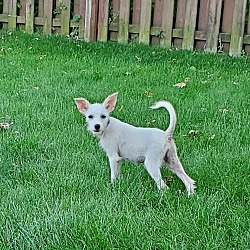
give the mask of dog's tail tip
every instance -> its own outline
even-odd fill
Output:
[[[171,133],[173,132],[175,128],[176,120],[177,120],[175,110],[173,106],[170,102],[164,101],[160,101],[154,104],[154,105],[149,108],[153,109],[157,109],[162,107],[168,110],[168,111],[170,115],[170,123],[168,129],[167,128],[166,133]]]

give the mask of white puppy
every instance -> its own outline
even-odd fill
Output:
[[[149,128],[135,127],[109,116],[114,109],[117,101],[117,93],[114,93],[106,98],[103,104],[96,103],[91,105],[85,98],[74,98],[78,109],[81,114],[85,115],[88,129],[91,133],[100,139],[100,143],[109,158],[111,173],[111,182],[114,182],[120,172],[121,161],[124,159],[133,162],[139,162],[144,163],[146,169],[156,183],[159,190],[163,188],[167,187],[162,178],[160,170],[162,163],[165,161],[170,168],[182,181],[186,187],[188,194],[189,195],[193,194],[195,188],[194,181],[186,174],[178,158],[175,144],[173,138],[173,132],[175,128],[176,120],[176,114],[174,108],[169,102],[161,101],[150,108],[156,109],[163,107],[167,109],[170,115],[170,124],[166,132],[156,128]]]

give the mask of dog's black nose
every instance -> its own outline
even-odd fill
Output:
[[[96,131],[99,131],[100,129],[100,125],[99,124],[95,124],[94,128],[95,128]]]

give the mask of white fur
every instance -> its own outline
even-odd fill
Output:
[[[135,127],[112,117],[109,114],[114,110],[116,103],[118,94],[116,92],[115,94],[108,96],[102,104],[90,104],[85,98],[76,98],[75,101],[78,108],[79,112],[85,115],[88,128],[88,130],[100,140],[100,144],[106,153],[109,159],[111,172],[111,182],[114,182],[119,175],[122,160],[127,160],[133,162],[140,162],[144,164],[149,174],[155,181],[159,190],[167,187],[161,176],[160,168],[164,161],[169,167],[182,181],[186,187],[188,194],[189,195],[193,194],[195,188],[194,181],[186,174],[178,157],[176,147],[173,138],[173,133],[176,123],[176,114],[174,108],[169,102],[163,101],[158,102],[150,108],[157,109],[163,107],[168,110],[170,117],[170,123],[168,129],[165,131],[155,128],[149,128]]]

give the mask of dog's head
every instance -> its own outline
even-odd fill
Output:
[[[110,113],[114,110],[117,100],[118,93],[114,93],[106,98],[102,104],[98,103],[92,104],[89,103],[89,101],[83,98],[76,98],[74,99],[76,103],[78,109],[80,113],[84,115],[86,119],[87,125],[89,131],[96,136],[101,136],[110,123]]]

